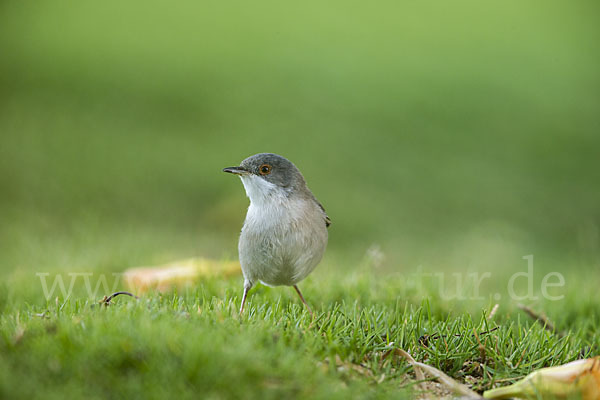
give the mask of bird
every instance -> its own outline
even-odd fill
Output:
[[[308,187],[300,170],[290,161],[284,157],[273,153],[259,153],[244,159],[239,166],[223,168],[223,171],[240,177],[250,202],[238,242],[239,259],[244,279],[242,300],[240,310],[242,316],[248,293],[251,288],[259,282],[268,286],[292,286],[311,315],[312,311],[298,287],[298,283],[308,276],[320,262],[325,252],[328,241],[328,231],[331,221],[324,208]]]

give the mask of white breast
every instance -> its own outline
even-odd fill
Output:
[[[289,222],[284,220],[291,218],[298,210],[293,210],[294,205],[289,200],[285,190],[255,175],[246,175],[241,177],[247,195],[250,200],[250,204],[246,218],[245,225],[251,225],[256,229],[267,229],[273,226],[278,222],[282,223]]]

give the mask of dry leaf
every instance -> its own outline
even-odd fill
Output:
[[[579,397],[583,400],[600,400],[600,356],[595,358],[575,361],[561,366],[541,369],[530,374],[522,380],[510,386],[489,390],[484,393],[484,397],[488,399],[505,399],[510,398],[533,399],[550,397],[565,398]]]
[[[132,268],[125,271],[124,276],[125,284],[133,291],[140,294],[152,290],[165,291],[170,290],[175,287],[180,288],[193,285],[193,283],[199,279],[220,276],[226,277],[240,274],[241,270],[239,262],[226,262],[201,258],[191,258],[193,259],[180,260],[161,266]]]

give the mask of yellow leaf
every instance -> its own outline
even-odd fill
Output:
[[[510,386],[489,390],[484,393],[484,397],[488,399],[499,399],[516,398],[527,399],[550,398],[569,398],[577,396],[583,400],[600,400],[600,356],[589,359],[579,360],[560,366],[541,369],[530,374],[522,380]]]
[[[166,291],[176,287],[179,288],[191,286],[198,280],[204,278],[233,276],[241,273],[239,262],[226,262],[202,258],[193,258],[191,259],[181,260],[160,266],[131,268],[125,271],[124,276],[125,283],[130,290],[140,294],[151,290]]]

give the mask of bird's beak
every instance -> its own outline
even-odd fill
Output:
[[[249,174],[249,171],[242,167],[228,167],[223,169],[223,172],[226,172],[231,173],[237,175],[245,175]]]

